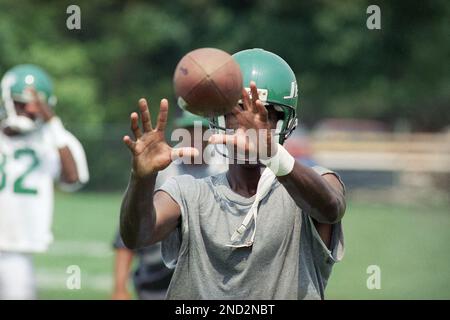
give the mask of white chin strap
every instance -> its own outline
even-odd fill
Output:
[[[38,127],[37,126],[36,122],[27,117],[23,116],[19,116],[15,115],[17,116],[8,116],[4,123],[4,126],[21,133],[27,133],[32,131],[36,129]]]
[[[276,177],[272,170],[266,167],[262,173],[258,184],[254,202],[245,217],[240,226],[235,231],[231,237],[231,243],[226,245],[227,247],[236,248],[244,248],[253,246],[256,233],[258,209],[259,203],[267,196]],[[241,239],[251,224],[253,219],[254,225],[253,232],[249,240],[243,243]],[[217,151],[223,156],[230,159],[229,153],[225,145],[215,145]],[[279,144],[280,137],[279,133],[281,132],[283,124],[282,120],[277,121],[275,133],[277,142]],[[218,126],[222,128],[226,128],[225,119],[224,115],[217,118],[218,122]]]
[[[233,234],[231,238],[231,244],[227,244],[228,247],[237,248],[250,247],[253,245],[255,237],[257,224],[258,207],[260,202],[266,197],[271,189],[273,182],[276,178],[275,174],[268,168],[265,168],[262,174],[258,183],[255,199],[250,209],[241,224],[236,230]],[[249,227],[251,223],[253,217],[254,227],[251,239],[243,243],[239,241],[245,232]]]

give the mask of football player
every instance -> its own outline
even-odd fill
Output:
[[[127,191],[123,199],[120,218],[122,238],[128,247],[134,248],[162,241],[162,254],[166,264],[176,268],[167,293],[167,299],[323,299],[325,288],[333,266],[343,256],[343,234],[341,222],[346,207],[343,184],[336,173],[321,167],[308,167],[295,160],[282,145],[297,124],[297,82],[294,72],[281,57],[261,49],[249,49],[237,53],[233,56],[240,66],[245,84],[249,84],[249,88],[244,88],[241,102],[229,113],[213,120],[212,126],[218,131],[208,141],[215,145],[227,145],[219,151],[231,160],[227,172],[197,180],[187,175],[172,178],[155,190],[155,183],[158,173],[169,165],[174,158],[198,153],[194,148],[171,148],[163,138],[167,120],[168,104],[166,98],[161,101],[158,119],[153,129],[145,98],[140,100],[142,131],[138,124],[138,113],[131,114],[131,124],[135,140],[125,135],[124,141],[133,155],[131,175]],[[241,156],[256,153],[257,161]]]
[[[144,300],[151,300],[164,299],[173,271],[165,266],[161,256],[161,252],[160,243],[134,251],[127,248],[120,237],[118,232],[113,245],[114,247],[116,256],[115,260],[114,289],[112,298],[118,300],[124,300],[132,298],[127,288],[131,264],[135,254],[139,259],[137,267],[133,274],[133,280],[134,288],[139,299]],[[159,172],[156,184],[157,187],[161,186],[165,181],[171,177],[184,174],[188,174],[196,178],[201,178],[215,174],[226,170],[226,166],[216,164],[210,165],[204,163],[203,158],[200,158],[198,162],[192,160],[190,164],[181,163],[177,164],[173,163],[163,171]],[[184,111],[181,117],[177,118],[175,122],[175,128],[185,129],[185,134],[182,143],[183,144],[193,147],[197,145],[201,145],[203,149],[207,147],[203,135],[205,131],[209,126],[209,122],[204,118],[185,111]],[[202,129],[196,135],[196,126]]]
[[[32,261],[32,253],[45,252],[52,239],[51,227],[53,210],[54,180],[58,180],[63,190],[74,191],[89,181],[89,176],[85,154],[80,142],[69,132],[64,127],[61,120],[55,114],[56,98],[53,94],[52,81],[45,71],[34,65],[19,65],[6,72],[1,81],[1,95],[0,104],[1,116],[0,139],[0,299],[35,299],[35,282]]]

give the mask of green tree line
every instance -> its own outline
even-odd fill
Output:
[[[424,1],[355,1],[238,0],[106,1],[26,1],[0,0],[0,73],[19,63],[34,63],[43,67],[53,76],[58,100],[57,111],[68,127],[78,135],[87,149],[91,171],[97,173],[90,186],[94,188],[102,187],[107,178],[111,188],[122,186],[127,174],[128,156],[121,144],[121,136],[128,132],[128,116],[136,107],[138,98],[143,96],[149,99],[154,112],[160,98],[167,97],[172,101],[171,117],[180,112],[174,102],[172,83],[174,67],[185,53],[198,47],[217,47],[232,53],[246,48],[259,47],[275,52],[284,58],[296,72],[299,85],[299,116],[301,125],[311,127],[321,119],[330,117],[376,119],[393,126],[400,121],[409,123],[413,131],[439,131],[449,125],[450,111],[450,3],[444,0]],[[66,26],[66,9],[72,3],[81,8],[81,30],[69,30]],[[367,6],[377,4],[381,10],[381,30],[367,30]]]

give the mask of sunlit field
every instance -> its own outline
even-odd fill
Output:
[[[450,242],[450,210],[445,204],[416,206],[410,205],[397,205],[378,203],[364,203],[353,200],[349,204],[344,221],[346,252],[344,260],[335,266],[326,293],[326,299],[417,299],[421,298],[450,299],[450,274],[448,267],[450,260],[450,251],[447,247]],[[120,194],[83,193],[74,195],[57,194],[54,227],[55,242],[47,253],[35,256],[35,265],[37,272],[39,299],[109,299],[112,287],[113,253],[111,244],[118,221],[119,207],[121,198]],[[366,271],[369,265],[378,265],[381,271],[381,289],[368,290],[366,283],[369,276]],[[68,267],[73,265],[79,266],[81,271],[81,289],[67,289],[66,283],[70,274],[66,273]]]

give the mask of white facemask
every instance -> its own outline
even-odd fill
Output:
[[[4,126],[9,128],[17,132],[24,133],[28,133],[32,131],[37,129],[37,123],[31,119],[25,116],[17,116],[19,115],[13,116],[9,115],[7,119],[5,119],[4,124]]]
[[[10,128],[10,129],[20,133],[27,133],[32,131],[36,129],[38,125],[35,121],[25,116],[17,115],[13,100],[11,96],[11,88],[14,84],[16,80],[14,76],[5,76],[2,80],[1,84],[2,92],[2,99],[6,113],[7,117],[3,122],[2,126]]]

